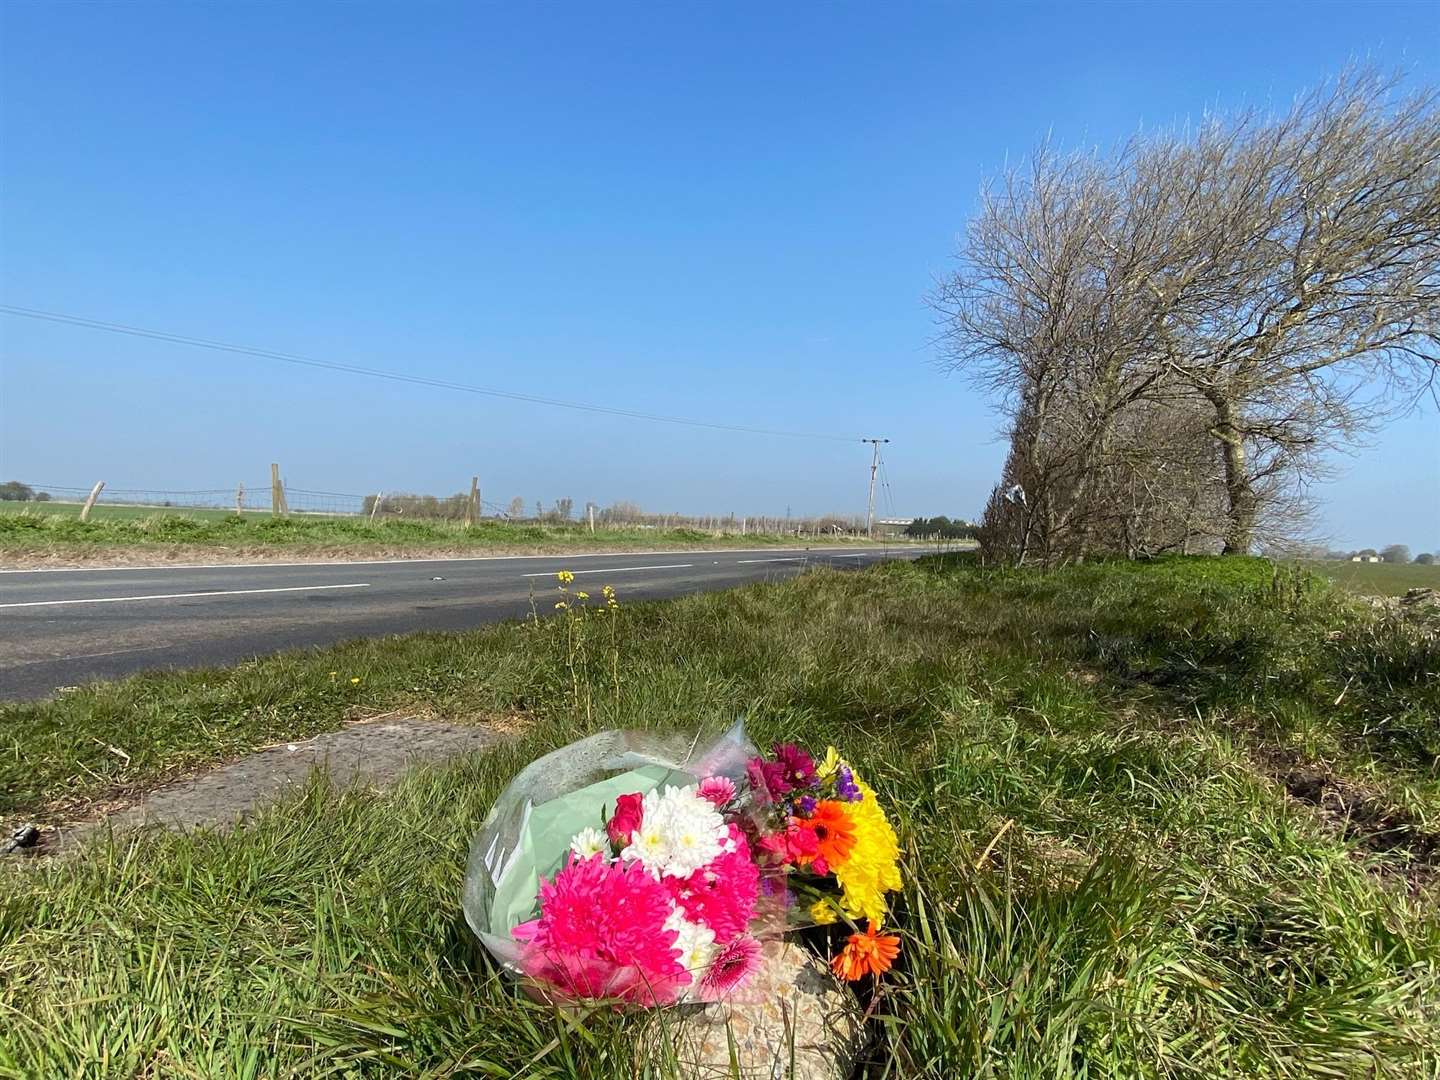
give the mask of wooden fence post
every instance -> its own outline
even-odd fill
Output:
[[[587,509],[590,533],[594,535],[595,529],[595,507],[593,502],[587,504]]]
[[[283,516],[288,515],[288,506],[285,495],[283,483],[280,476],[280,466],[276,463],[272,463],[271,467],[272,485],[272,516]]]
[[[376,493],[372,504],[372,508],[369,519],[369,523],[373,524],[383,501],[383,490]]]
[[[244,509],[244,482],[238,484],[237,488],[235,509],[237,515],[242,514]]]
[[[479,499],[478,476],[472,476],[472,481],[464,518],[465,529],[473,528],[476,523],[479,511]]]
[[[88,520],[89,514],[105,485],[105,481],[100,481],[95,484],[85,501],[80,512],[79,520],[83,522]]]

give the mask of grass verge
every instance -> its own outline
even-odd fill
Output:
[[[636,1076],[633,1020],[609,1014],[562,1015],[517,998],[472,943],[457,910],[466,843],[496,793],[526,760],[588,731],[609,726],[716,729],[745,712],[756,737],[843,745],[895,813],[907,851],[907,884],[894,915],[905,949],[867,1076],[1422,1076],[1440,1069],[1440,930],[1429,838],[1440,820],[1440,644],[1424,617],[1368,610],[1313,577],[1245,559],[1081,567],[1054,574],[982,570],[952,558],[641,605],[575,625],[559,622],[356,645],[264,660],[237,670],[149,676],[0,712],[0,784],[13,808],[86,795],[281,737],[327,729],[354,712],[419,702],[451,718],[523,711],[532,723],[494,753],[417,773],[387,794],[313,787],[235,834],[124,838],[70,863],[29,869],[0,883],[0,1076]]]
[[[16,567],[189,561],[262,560],[268,558],[409,557],[520,553],[555,554],[586,551],[700,547],[751,547],[869,543],[862,539],[763,534],[716,534],[694,529],[599,528],[593,533],[578,524],[525,524],[486,520],[467,530],[461,523],[441,520],[382,520],[372,523],[363,517],[245,514],[185,510],[159,511],[119,506],[88,521],[48,511],[0,512],[0,562]]]

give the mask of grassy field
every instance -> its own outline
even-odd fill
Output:
[[[99,502],[91,510],[91,521],[136,521],[162,516],[178,516],[192,518],[199,521],[220,521],[237,514],[234,510],[176,506],[131,505]],[[44,514],[64,518],[77,519],[83,504],[75,502],[46,501],[40,502],[0,501],[0,515]],[[240,515],[248,519],[260,519],[272,516],[268,510],[246,510]]]
[[[825,544],[867,541],[768,534],[718,535],[694,529],[600,528],[593,533],[578,524],[532,524],[485,520],[468,530],[459,522],[440,520],[379,520],[373,524],[359,516],[294,515],[278,519],[265,512],[238,514],[216,510],[97,505],[89,522],[78,521],[78,508],[70,504],[0,503],[0,561],[21,565],[65,564],[126,558],[138,560],[245,558],[281,555],[306,558],[520,552],[544,553],[601,549]]]
[[[1325,576],[1350,591],[1364,595],[1383,596],[1402,596],[1409,588],[1426,587],[1440,590],[1440,565],[1431,565],[1339,562],[1326,560],[1303,563],[1304,568]]]
[[[68,864],[28,868],[0,880],[0,1076],[118,1077],[447,1076],[635,1077],[636,1020],[605,1012],[569,1016],[519,998],[471,941],[457,908],[468,839],[508,777],[537,754],[602,726],[717,729],[746,714],[755,737],[842,745],[893,810],[906,856],[906,887],[891,921],[903,937],[903,963],[882,1006],[866,1077],[1434,1077],[1440,1069],[1440,676],[1436,624],[1356,603],[1315,576],[1239,558],[1087,566],[1054,573],[982,570],[953,557],[846,574],[827,572],[727,593],[621,608],[613,652],[607,622],[591,620],[576,663],[561,622],[359,643],[216,671],[148,676],[0,711],[0,813],[44,815],[271,741],[335,728],[358,713],[413,707],[464,722],[503,718],[520,734],[491,754],[418,772],[391,792],[333,791],[322,782],[234,834],[122,838]]]

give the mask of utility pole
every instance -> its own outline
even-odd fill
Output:
[[[873,448],[869,485],[867,508],[867,535],[873,539],[875,489],[881,444],[890,442],[889,438],[867,438],[860,441],[872,444]]]

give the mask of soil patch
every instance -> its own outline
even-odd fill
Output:
[[[1282,785],[1289,796],[1317,811],[1328,827],[1367,852],[1403,859],[1403,874],[1416,886],[1427,883],[1440,874],[1440,833],[1429,830],[1410,812],[1387,802],[1373,792],[1331,772],[1321,765],[1305,762],[1293,755],[1276,754],[1268,761],[1268,772]]]

